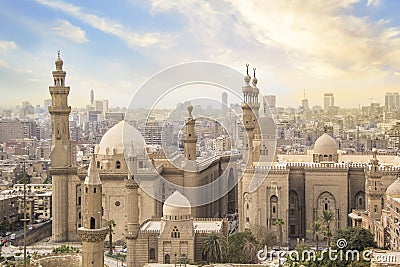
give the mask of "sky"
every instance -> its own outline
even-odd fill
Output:
[[[72,107],[83,107],[89,103],[90,89],[94,89],[96,99],[109,99],[111,106],[127,106],[137,90],[145,80],[169,66],[192,61],[209,61],[226,65],[245,74],[245,63],[257,68],[258,86],[262,94],[272,94],[277,96],[277,105],[297,107],[305,94],[311,105],[323,105],[323,94],[329,92],[335,93],[335,104],[344,107],[356,107],[374,102],[384,103],[384,93],[400,91],[400,1],[392,0],[245,0],[222,0],[204,1],[182,0],[88,0],[84,1],[50,0],[2,0],[0,4],[0,107],[12,107],[27,100],[34,104],[43,105],[44,99],[50,98],[48,86],[52,84],[51,71],[55,69],[54,63],[59,49],[67,73],[66,84],[71,87],[69,102]]]

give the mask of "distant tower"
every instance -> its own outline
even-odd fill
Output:
[[[90,104],[93,105],[94,103],[94,91],[95,90],[91,89],[90,98]]]
[[[334,106],[334,94],[332,93],[325,93],[324,96],[324,110],[327,111],[329,110],[329,108]]]
[[[68,104],[68,96],[70,91],[70,87],[65,86],[65,82],[66,72],[62,70],[63,63],[58,50],[58,56],[55,62],[56,70],[52,72],[54,81],[54,85],[48,87],[52,98],[52,105],[48,107],[49,112],[51,116],[52,128],[52,144],[50,157],[51,163],[50,173],[52,176],[52,190],[53,194],[52,207],[52,214],[53,218],[52,227],[52,239],[56,242],[68,241],[68,183],[72,175],[76,175],[78,169],[71,167],[71,154],[69,134],[69,116],[71,108]]]
[[[304,92],[304,96],[302,101],[302,105],[301,105],[303,110],[305,111],[309,110],[309,106],[308,99],[307,100],[305,93],[305,89]]]
[[[222,114],[224,117],[227,113],[228,97],[227,93],[225,92],[223,92],[222,95]]]
[[[102,227],[102,185],[99,174],[97,169],[95,155],[93,155],[89,167],[88,175],[84,181],[83,192],[83,227],[78,228],[78,234],[82,240],[82,267],[104,267],[104,241],[108,233],[108,227]]]
[[[196,156],[196,149],[197,137],[195,133],[195,120],[192,116],[193,106],[189,105],[188,108],[189,116],[186,122],[186,134],[184,140],[184,155],[186,159],[193,161],[195,161],[197,157]]]
[[[125,182],[126,191],[127,215],[127,231],[126,235],[127,249],[127,267],[133,267],[138,266],[138,255],[135,255],[136,240],[137,240],[139,229],[139,215],[138,192],[138,185],[135,181],[133,176],[131,174]]]

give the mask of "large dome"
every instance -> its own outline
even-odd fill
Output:
[[[386,195],[396,198],[400,198],[400,178],[397,178],[394,183],[393,183],[388,187],[386,191]]]
[[[163,214],[164,218],[175,219],[183,219],[190,218],[191,216],[191,206],[189,200],[182,194],[178,191],[175,191],[172,195],[167,198],[164,204],[163,209]]]
[[[133,145],[135,149],[143,149],[145,145],[143,138],[139,131],[124,120],[114,126],[105,133],[101,140],[99,146],[98,155],[120,154],[124,154],[124,142],[127,146],[127,153],[132,146]]]
[[[338,148],[336,142],[331,136],[326,133],[325,133],[317,139],[314,145],[314,154],[327,155],[335,155],[337,154],[337,150]]]

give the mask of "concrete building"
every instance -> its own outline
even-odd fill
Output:
[[[324,96],[324,110],[326,111],[330,110],[328,109],[335,106],[334,103],[334,97],[333,93],[325,93]]]

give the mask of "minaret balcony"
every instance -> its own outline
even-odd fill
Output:
[[[64,107],[66,106],[49,106],[48,109],[49,113],[54,114],[68,114],[71,112],[71,108],[70,106]]]

